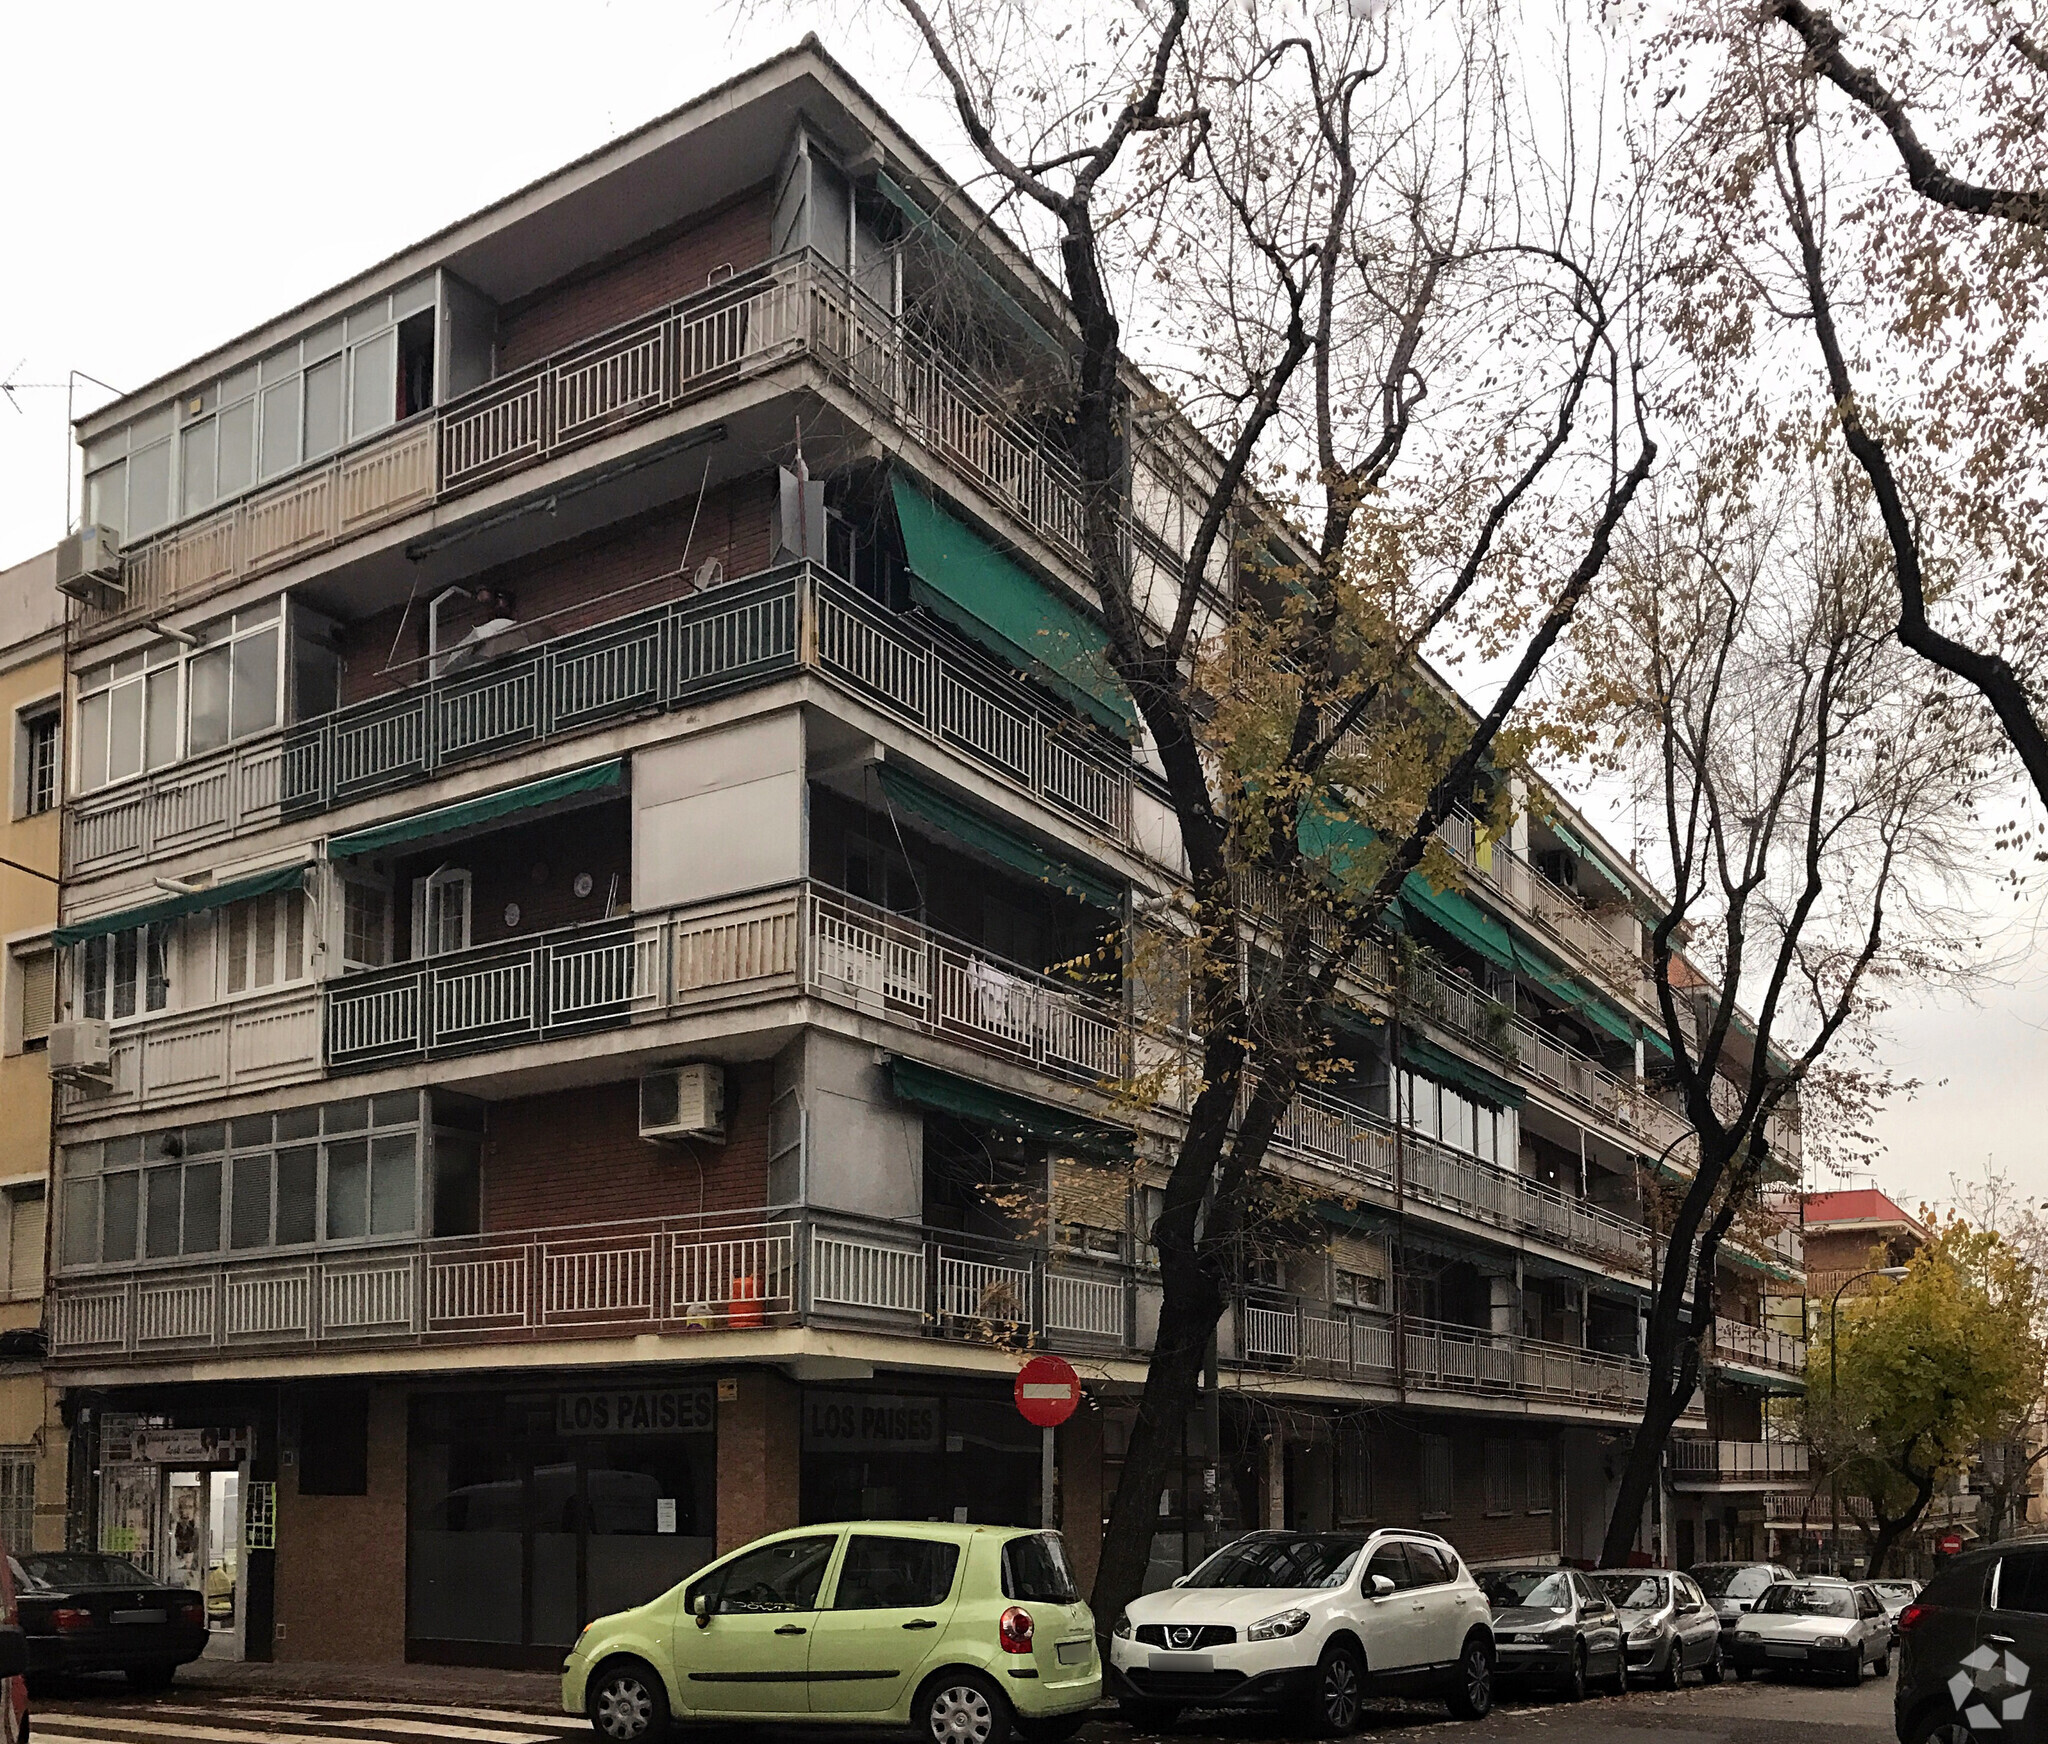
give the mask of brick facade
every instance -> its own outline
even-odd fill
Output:
[[[718,1459],[717,1538],[720,1555],[764,1534],[798,1525],[801,1388],[773,1370],[743,1372],[736,1377],[737,1397],[718,1404]]]
[[[771,1066],[764,1063],[725,1067],[727,1141],[661,1145],[638,1136],[637,1080],[605,1084],[494,1103],[490,1110],[482,1177],[482,1220],[485,1231],[557,1227],[591,1222],[754,1209],[766,1202]]]
[[[372,1386],[369,1396],[367,1493],[359,1496],[301,1495],[297,1461],[282,1472],[277,1492],[278,1555],[276,1560],[273,1657],[277,1660],[396,1664],[405,1659],[407,1520],[407,1403],[402,1386]],[[260,1647],[251,1642],[251,1657],[260,1657]]]

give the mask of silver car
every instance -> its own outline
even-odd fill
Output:
[[[1726,1654],[1740,1680],[1767,1670],[1828,1673],[1859,1685],[1867,1665],[1881,1677],[1889,1674],[1893,1627],[1881,1602],[1869,1586],[1785,1582],[1772,1585],[1754,1603],[1728,1637]]]
[[[1678,1689],[1687,1670],[1698,1670],[1709,1684],[1721,1682],[1724,1664],[1719,1619],[1701,1591],[1688,1576],[1660,1569],[1594,1572],[1586,1577],[1618,1610],[1624,1636],[1629,1679]]]

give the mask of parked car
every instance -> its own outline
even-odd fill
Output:
[[[1661,1570],[1600,1571],[1585,1577],[1617,1607],[1625,1639],[1628,1678],[1678,1689],[1687,1670],[1699,1670],[1707,1683],[1721,1682],[1725,1664],[1718,1618],[1701,1589],[1687,1575]]]
[[[1784,1566],[1765,1562],[1713,1562],[1693,1565],[1688,1571],[1713,1607],[1723,1634],[1725,1648],[1728,1633],[1766,1590],[1775,1583],[1796,1581],[1800,1578]]]
[[[1335,1737],[1354,1730],[1369,1690],[1441,1695],[1460,1718],[1480,1718],[1492,1708],[1496,1648],[1486,1596],[1449,1543],[1432,1533],[1404,1529],[1367,1532],[1254,1531],[1211,1556],[1170,1588],[1135,1599],[1113,1629],[1107,1680],[1126,1717],[1143,1728],[1168,1724],[1184,1707],[1282,1710],[1314,1732]]]
[[[1896,1621],[1901,1657],[1894,1695],[1895,1732],[1902,1744],[1965,1744],[1966,1740],[1997,1738],[2023,1743],[2044,1737],[2044,1707],[2038,1687],[2048,1660],[2048,1544],[2035,1539],[1968,1551],[1944,1562]]]
[[[139,1690],[168,1688],[178,1667],[201,1656],[208,1631],[202,1594],[159,1581],[123,1557],[93,1552],[26,1553],[15,1558],[18,1613],[27,1638],[30,1675],[119,1671]]]
[[[1867,1665],[1883,1676],[1889,1673],[1892,1632],[1889,1618],[1869,1586],[1792,1582],[1774,1584],[1757,1599],[1732,1633],[1726,1650],[1739,1679],[1767,1671],[1806,1671],[1831,1673],[1859,1685]]]
[[[1920,1582],[1906,1579],[1883,1579],[1867,1583],[1876,1594],[1892,1624],[1894,1645],[1898,1639],[1897,1623],[1900,1615],[1919,1595],[1922,1589]]]
[[[599,1740],[628,1744],[658,1739],[674,1721],[788,1721],[913,1727],[938,1744],[1003,1744],[1014,1733],[1026,1740],[1051,1740],[1071,1733],[1102,1692],[1092,1613],[1080,1599],[1057,1533],[947,1523],[861,1522],[807,1527],[767,1536],[723,1557],[647,1604],[587,1624],[563,1665],[563,1711],[587,1716]]]
[[[1478,1577],[1491,1607],[1499,1678],[1545,1682],[1571,1700],[1582,1700],[1593,1682],[1611,1682],[1618,1693],[1627,1690],[1628,1671],[1620,1614],[1601,1589],[1577,1571],[1552,1567],[1488,1570]]]

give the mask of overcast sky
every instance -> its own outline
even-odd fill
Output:
[[[930,147],[954,161],[955,130],[899,32],[879,24],[854,32],[797,6],[731,12],[706,0],[604,0],[571,8],[363,0],[328,12],[188,0],[182,6],[101,4],[86,18],[64,7],[16,7],[10,15],[8,100],[0,106],[0,260],[0,380],[18,384],[0,419],[0,568],[48,546],[65,528],[67,465],[65,380],[75,369],[125,390],[139,384],[690,97],[817,27],[830,49]],[[2048,1058],[2048,951],[2030,953],[2042,911],[2005,905],[1996,947],[2026,959],[2010,984],[1977,997],[1908,1004],[1894,1016],[1891,1064],[1926,1087],[1883,1117],[1881,1182],[1904,1200],[1946,1196],[1953,1171],[1981,1172],[1987,1155],[2034,1192],[2048,1194],[2048,1113],[2038,1092]],[[105,396],[82,383],[81,412]]]

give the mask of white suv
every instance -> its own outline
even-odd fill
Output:
[[[1340,1737],[1356,1730],[1366,1692],[1441,1694],[1461,1718],[1480,1718],[1491,1708],[1495,1653],[1488,1601],[1454,1549],[1437,1535],[1406,1528],[1366,1532],[1254,1532],[1225,1547],[1169,1588],[1134,1600],[1112,1633],[1107,1681],[1128,1720],[1145,1729],[1169,1723],[1183,1707],[1285,1709],[1318,1734]]]

